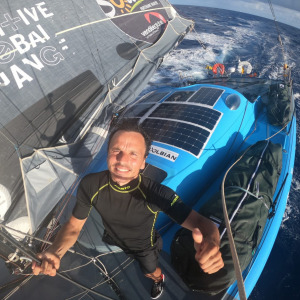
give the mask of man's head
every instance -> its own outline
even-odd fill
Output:
[[[112,179],[122,185],[126,184],[138,176],[140,169],[145,168],[145,161],[150,149],[151,141],[145,132],[134,122],[130,120],[125,120],[116,126],[110,134],[108,142],[108,150],[107,163]]]

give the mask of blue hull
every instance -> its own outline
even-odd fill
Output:
[[[275,215],[266,222],[262,239],[250,264],[243,273],[247,297],[249,296],[258,280],[270,254],[282,221],[291,184],[295,156],[296,134],[296,121],[295,116],[285,129],[270,125],[267,118],[265,104],[265,97],[270,85],[277,82],[266,80],[240,78],[239,80],[225,80],[217,79],[218,83],[208,82],[181,88],[166,88],[146,95],[120,113],[121,117],[131,117],[140,118],[142,125],[154,135],[151,151],[146,161],[149,165],[145,169],[144,174],[155,178],[175,190],[187,204],[197,210],[218,191],[225,172],[242,151],[258,141],[269,138],[274,143],[281,143],[283,151],[282,170],[274,197],[276,201]],[[142,274],[137,263],[132,261],[116,247],[107,246],[102,241],[103,226],[100,217],[92,211],[79,238],[80,245],[74,248],[79,252],[83,252],[90,257],[98,256],[108,273],[114,280],[125,299],[147,299],[152,284]],[[175,224],[161,212],[156,225],[164,239],[164,246],[160,259],[160,264],[166,275],[166,288],[160,299],[164,300],[183,299],[195,300],[238,299],[237,283],[232,284],[228,289],[213,297],[189,289],[172,267],[170,259],[170,245],[179,225]],[[38,276],[33,278],[15,293],[13,299],[64,299],[77,294],[79,299],[81,290],[57,277]],[[107,283],[94,264],[94,259],[87,265],[87,260],[67,253],[62,261],[61,270],[72,269],[71,278],[89,287],[96,286],[96,290],[114,299],[118,298],[111,281]],[[105,143],[89,168],[88,174],[106,169],[106,145]],[[5,272],[6,268],[3,268],[3,278],[11,278]],[[66,219],[71,212],[71,209],[66,214]],[[7,294],[0,292],[0,297]],[[88,295],[82,299],[90,299]],[[71,201],[75,201],[74,194]]]

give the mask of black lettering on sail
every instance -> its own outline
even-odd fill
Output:
[[[97,0],[97,2],[108,18],[111,18],[111,21],[123,31],[130,36],[138,40],[147,42],[148,43],[153,43],[158,40],[158,39],[165,30],[169,17],[163,6],[159,1],[147,0],[130,3],[124,0],[118,1],[118,4],[113,3],[106,0]],[[135,14],[134,21],[132,21],[131,13]]]

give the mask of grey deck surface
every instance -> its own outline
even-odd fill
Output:
[[[106,283],[100,285],[95,290],[106,296],[116,300],[119,299],[133,300],[138,299],[151,299],[150,294],[152,280],[145,278],[136,262],[129,259],[122,265],[121,265],[128,257],[122,252],[99,257],[105,265],[111,276],[115,275],[113,278],[120,290],[123,298],[119,298],[110,285]],[[39,276],[34,276],[8,299],[16,300],[20,299],[41,300],[79,299],[102,299],[93,293],[84,294],[82,289],[58,277],[52,277],[41,275]],[[160,264],[166,277],[165,282],[165,289],[162,296],[158,299],[165,300],[172,300],[176,299],[180,300],[207,299],[213,300],[220,299],[220,297],[208,297],[201,294],[190,291],[177,274],[169,263],[169,257],[167,253],[163,252],[160,258]],[[60,272],[90,288],[104,280],[97,268],[91,264],[71,272],[63,273],[63,270],[70,269],[78,266],[87,262],[87,259],[78,256],[73,254],[67,254],[62,261]],[[1,273],[0,278],[2,283],[5,276],[8,280],[8,274],[4,265],[3,261],[1,261]],[[4,292],[0,292],[0,299],[4,298],[8,291]]]

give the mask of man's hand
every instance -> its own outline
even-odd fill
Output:
[[[213,239],[207,238],[203,238],[202,234],[198,228],[194,228],[192,234],[193,232],[194,246],[196,253],[195,258],[202,270],[206,273],[210,274],[214,273],[218,271],[224,267],[224,263],[222,259],[221,253],[219,250],[219,246]]]
[[[33,273],[35,275],[43,274],[53,276],[55,276],[58,269],[59,269],[60,265],[60,259],[57,255],[52,253],[48,251],[45,251],[45,252],[37,254],[37,258],[42,261],[41,262],[40,266],[37,262],[33,261],[32,263],[32,267]]]
[[[181,225],[183,227],[192,231],[194,241],[194,245],[196,252],[195,258],[199,265],[205,273],[211,274],[216,272],[224,266],[224,263],[222,259],[221,252],[219,251],[220,239],[219,231],[216,225],[212,221],[193,210],[186,219]]]
[[[46,275],[55,276],[57,271],[60,266],[60,262],[61,258],[65,255],[69,248],[73,246],[77,239],[83,226],[86,221],[86,219],[81,220],[71,216],[69,220],[63,226],[58,233],[53,244],[45,251],[37,255],[37,259],[41,260],[41,265],[33,261],[32,266],[33,274],[36,275],[42,273]]]

